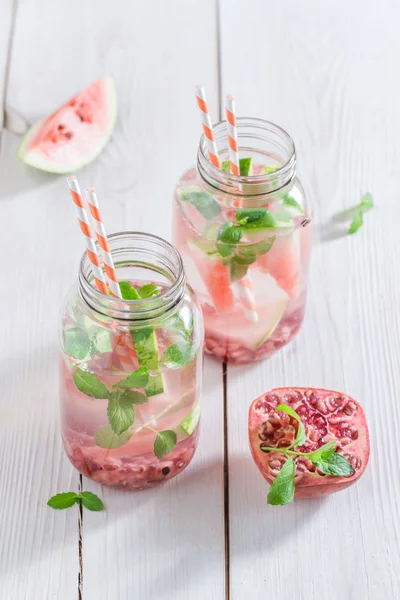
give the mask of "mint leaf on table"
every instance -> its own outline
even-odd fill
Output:
[[[77,368],[73,375],[73,379],[75,384],[79,391],[91,397],[98,399],[106,399],[110,398],[110,393],[104,384],[91,373],[83,370],[79,368]]]
[[[272,483],[267,499],[267,503],[271,505],[285,505],[291,502],[294,497],[295,486],[294,482],[295,474],[295,464],[293,458],[288,458],[282,467],[279,473]]]
[[[113,388],[126,389],[136,388],[135,389],[145,388],[149,380],[149,376],[148,369],[143,366],[129,375],[124,379],[119,381],[115,384],[114,384]]]
[[[198,403],[189,414],[184,418],[180,424],[180,426],[183,430],[188,436],[192,435],[192,434],[196,428],[200,418],[200,406]]]
[[[98,496],[90,492],[83,492],[79,493],[71,492],[57,494],[48,500],[47,504],[52,508],[57,509],[65,509],[77,504],[81,503],[87,508],[92,511],[100,511],[104,509],[104,504]]]
[[[348,234],[353,234],[357,232],[359,228],[363,225],[363,214],[361,210],[358,210],[353,219],[348,230]]]
[[[132,435],[129,431],[126,431],[120,435],[115,434],[112,429],[110,425],[109,425],[97,430],[95,433],[95,438],[96,444],[100,447],[107,449],[113,449],[118,448],[126,444],[130,439]]]
[[[154,444],[154,453],[159,459],[163,458],[169,454],[173,450],[175,446],[177,441],[177,437],[175,432],[171,430],[165,430],[157,433],[157,435]]]
[[[326,452],[328,453],[322,453],[322,454],[319,460],[315,460],[311,459],[313,463],[321,472],[327,475],[340,476],[342,477],[351,475],[354,473],[354,469],[350,462],[343,456],[337,453]]]
[[[92,511],[101,511],[104,509],[104,505],[101,499],[95,494],[91,492],[87,491],[83,491],[80,495],[81,502],[86,508]]]
[[[299,446],[303,446],[306,440],[306,436],[305,429],[300,417],[295,410],[294,410],[289,406],[285,404],[280,404],[274,409],[278,411],[284,412],[295,419],[298,423],[298,428],[296,437],[293,443],[289,447],[285,448],[287,450],[294,447]]]
[[[63,509],[68,508],[79,502],[79,495],[74,492],[67,492],[65,493],[60,493],[50,498],[47,503],[51,508],[60,510]]]
[[[155,284],[146,284],[138,289],[137,291],[140,297],[140,298],[144,299],[152,297],[159,295],[159,294],[161,290],[160,286],[159,286]]]
[[[218,232],[217,238],[217,242],[216,246],[220,255],[224,257],[228,256],[233,253],[235,247],[239,242],[242,236],[242,229],[238,226],[231,222],[223,223]]]
[[[130,282],[126,281],[121,281],[120,280],[119,285],[123,299],[130,300],[136,300],[140,299],[140,297],[136,289],[132,286]]]
[[[70,325],[65,328],[64,335],[64,350],[67,355],[76,359],[81,360],[85,358],[90,351],[91,343],[88,335],[85,330],[78,326],[74,325]]]
[[[185,339],[177,342],[166,349],[164,354],[162,358],[162,363],[169,368],[174,369],[180,368],[186,366],[194,359],[196,352],[193,342],[189,339]]]
[[[108,403],[107,414],[111,428],[115,434],[120,435],[129,429],[133,425],[135,418],[135,413],[131,399],[126,396],[126,392],[130,392],[127,390],[123,392],[114,394]]]
[[[239,164],[240,176],[249,176],[252,162],[252,158],[250,157],[239,158]],[[225,160],[227,161],[223,161],[221,167],[224,172],[230,173],[230,160]]]
[[[212,196],[201,190],[187,190],[183,189],[178,192],[179,197],[182,202],[187,201],[191,203],[207,220],[211,220],[220,214],[221,210],[220,206]]]

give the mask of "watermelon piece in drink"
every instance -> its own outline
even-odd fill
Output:
[[[115,125],[117,114],[117,97],[114,82],[111,77],[105,77],[96,81],[80,92],[51,114],[33,125],[24,136],[18,150],[18,157],[25,163],[38,169],[53,173],[71,173],[90,163],[101,152],[111,135]]]
[[[257,264],[262,272],[270,274],[276,281],[281,288],[287,292],[293,300],[298,296],[300,284],[301,254],[299,232],[296,230],[288,234],[276,237],[270,250],[265,255],[260,255],[257,259]]]

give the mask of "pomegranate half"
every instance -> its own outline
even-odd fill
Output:
[[[305,428],[306,440],[303,446],[291,449],[305,453],[312,452],[333,439],[337,442],[336,451],[347,459],[354,468],[354,474],[345,477],[326,475],[318,471],[315,465],[307,457],[292,456],[296,464],[295,487],[295,497],[312,497],[326,495],[345,488],[352,484],[363,474],[368,462],[370,451],[369,433],[364,412],[360,405],[348,395],[330,390],[306,388],[278,388],[262,395],[253,402],[249,410],[249,437],[252,456],[264,478],[271,484],[288,458],[277,449],[290,446],[296,438],[298,423],[294,417],[274,409],[280,404],[287,404],[298,413]],[[277,451],[262,451],[261,447],[275,447]]]

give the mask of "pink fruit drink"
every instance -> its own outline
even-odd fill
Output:
[[[102,484],[123,489],[140,489],[153,486],[177,475],[190,463],[196,448],[199,430],[203,329],[201,311],[193,294],[186,286],[179,255],[169,244],[158,238],[144,234],[118,234],[110,237],[112,252],[124,245],[124,255],[129,261],[116,262],[122,293],[127,302],[105,297],[92,288],[82,274],[88,269],[87,259],[82,259],[79,290],[71,292],[63,313],[61,333],[60,391],[62,435],[67,455],[74,466],[83,474]],[[172,283],[156,264],[142,264],[152,252],[160,252],[160,246],[169,253]],[[144,259],[139,268],[134,266],[134,245],[140,245]],[[123,279],[134,272],[135,279]],[[151,270],[152,279],[144,279]]]
[[[205,322],[205,352],[234,363],[246,363],[266,358],[291,341],[298,331],[304,318],[307,287],[307,277],[311,240],[311,212],[301,185],[295,173],[296,160],[293,142],[286,132],[274,124],[257,119],[238,119],[241,177],[230,175],[227,158],[225,122],[214,128],[223,170],[216,169],[208,160],[204,138],[200,140],[197,168],[190,168],[183,175],[175,188],[174,242],[183,257],[189,281],[199,298]]]

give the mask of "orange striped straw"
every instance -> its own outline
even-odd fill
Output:
[[[96,193],[93,188],[87,188],[85,192],[89,208],[93,221],[98,243],[100,247],[102,255],[105,270],[111,292],[113,296],[122,299],[122,296],[118,280],[117,274],[112,257],[103,220],[102,219]]]
[[[201,114],[203,130],[207,143],[210,161],[213,165],[219,169],[221,169],[221,162],[218,155],[218,149],[216,144],[207,102],[204,86],[196,86],[196,97],[198,106]]]
[[[97,251],[90,227],[86,211],[84,205],[78,182],[75,176],[68,177],[68,184],[71,196],[75,207],[79,225],[85,240],[86,252],[89,260],[91,264],[95,282],[97,289],[104,294],[108,296],[108,289]]]
[[[228,138],[229,151],[230,165],[230,170],[232,174],[236,175],[240,175],[240,168],[238,146],[237,130],[236,123],[235,104],[234,97],[230,95],[226,95],[226,114]]]

